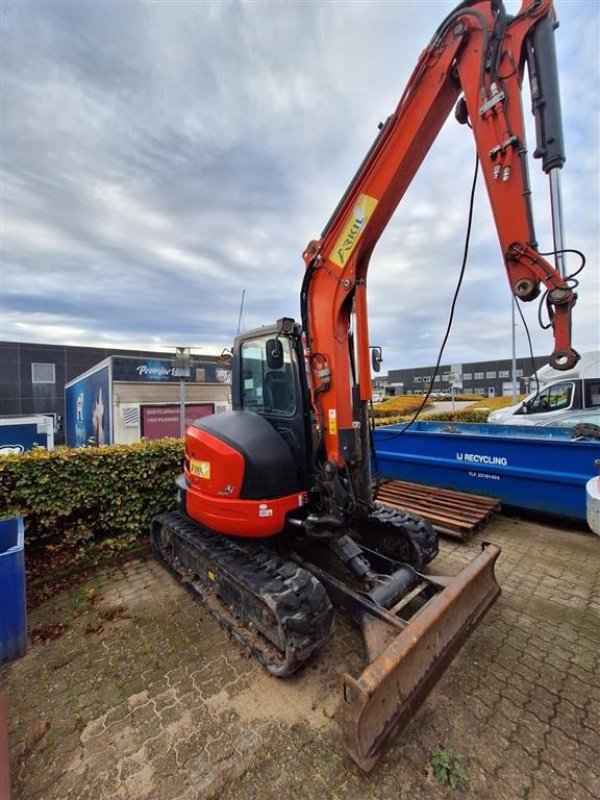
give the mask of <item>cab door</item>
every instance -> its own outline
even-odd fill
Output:
[[[305,384],[303,372],[300,368],[299,350],[295,337],[282,334],[277,335],[274,330],[262,329],[259,335],[251,333],[237,339],[234,351],[234,373],[238,382],[233,393],[233,407],[258,413],[274,427],[291,450],[296,464],[299,487],[305,488],[308,481],[309,454],[308,450],[309,434]]]

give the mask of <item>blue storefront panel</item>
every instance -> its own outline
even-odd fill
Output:
[[[42,447],[46,449],[53,449],[53,430],[51,418],[35,417],[12,417],[8,418],[0,418],[0,455],[10,455],[22,453],[37,447]]]

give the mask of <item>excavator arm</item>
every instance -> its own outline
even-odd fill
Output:
[[[366,405],[372,394],[367,313],[366,279],[371,253],[454,105],[458,120],[471,126],[491,205],[511,292],[521,301],[531,301],[539,294],[541,283],[546,288],[556,343],[549,362],[560,370],[572,367],[579,359],[570,342],[571,309],[577,299],[568,279],[538,253],[533,226],[521,95],[524,65],[528,66],[538,138],[536,154],[556,186],[557,172],[564,160],[553,31],[555,20],[552,0],[525,0],[517,16],[508,19],[501,1],[464,2],[446,17],[421,55],[397,108],[382,126],[371,149],[318,240],[310,242],[303,255],[307,267],[302,290],[302,310],[313,401],[322,432],[327,459],[342,469],[361,460],[366,441],[359,428],[366,423]],[[447,170],[458,169],[452,153],[448,153]],[[354,313],[354,342],[349,334]],[[365,493],[369,482],[366,475],[361,482]]]

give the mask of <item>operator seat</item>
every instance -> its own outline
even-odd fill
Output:
[[[285,372],[272,370],[265,373],[264,378],[264,402],[267,409],[286,413],[290,413],[294,411],[294,398],[292,390],[290,378]]]

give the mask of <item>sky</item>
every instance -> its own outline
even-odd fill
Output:
[[[0,340],[167,350],[182,344],[199,353],[219,352],[232,343],[240,318],[243,331],[289,316],[298,317],[305,244],[318,237],[377,133],[377,125],[393,111],[421,51],[453,4],[440,0],[279,2],[3,1],[0,87],[2,91]],[[374,252],[368,274],[370,343],[383,346],[383,371],[435,363],[446,327],[462,258],[474,161],[473,135],[451,115]],[[579,299],[573,313],[573,346],[580,351],[600,348],[599,308],[600,206],[600,4],[595,0],[555,0],[560,26],[556,34],[567,157],[561,177],[566,245],[584,251],[589,261],[580,278]],[[476,195],[470,255],[443,364],[511,356],[511,296],[482,180]],[[548,182],[537,161],[530,163],[537,237],[542,251],[553,250]],[[552,352],[552,333],[538,329],[538,302],[522,305],[536,356]],[[529,354],[525,329],[517,316],[517,356]],[[529,122],[529,151],[534,149],[533,126]],[[568,258],[569,271],[579,266],[577,257]],[[519,3],[507,2],[508,12],[517,13]],[[528,94],[523,103],[530,119]]]

